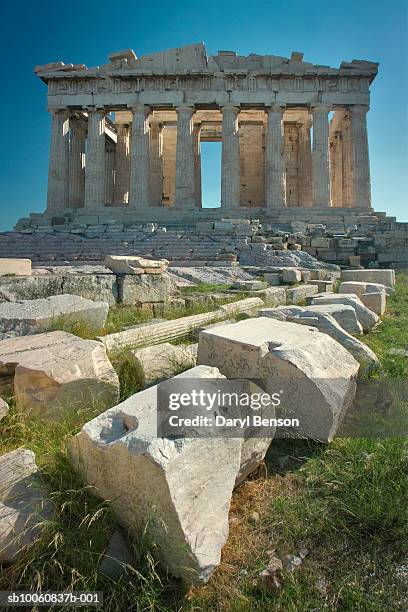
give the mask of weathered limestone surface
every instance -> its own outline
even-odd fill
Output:
[[[173,345],[168,342],[145,347],[131,351],[132,357],[141,370],[143,374],[145,382],[148,383],[173,376],[178,371],[181,366],[192,367],[192,361],[195,360],[193,353],[194,351],[182,345]]]
[[[302,279],[301,271],[299,269],[293,268],[284,268],[282,271],[282,279],[283,283],[287,283],[291,284],[300,283]]]
[[[362,327],[364,332],[367,332],[379,323],[379,316],[365,306],[364,305],[357,295],[349,294],[339,294],[319,295],[312,298],[312,305],[331,304],[343,304],[352,306],[356,313],[357,318]]]
[[[9,407],[7,403],[1,398],[0,399],[0,420],[5,417],[8,413],[9,411]]]
[[[22,276],[31,276],[31,261],[32,260],[28,259],[1,258],[0,259],[0,277],[9,275]]]
[[[19,449],[0,456],[0,562],[10,563],[15,561],[24,548],[34,543],[41,530],[41,524],[52,517],[52,506],[47,497],[47,490],[41,479],[40,473],[35,461],[35,457],[32,451],[24,449]]]
[[[265,303],[259,298],[249,298],[219,307],[217,310],[205,313],[157,323],[150,323],[136,326],[133,328],[104,336],[98,337],[99,341],[103,342],[108,351],[118,351],[123,348],[135,348],[148,344],[155,344],[182,337],[187,335],[203,325],[234,316],[240,313],[254,314]]]
[[[251,293],[252,296],[261,298],[266,305],[272,307],[286,304],[286,291],[285,287],[267,287],[266,289],[255,291]]]
[[[285,413],[300,420],[300,435],[322,440],[328,440],[332,438],[345,412],[352,402],[355,391],[355,380],[359,367],[357,361],[337,342],[314,328],[260,317],[201,332],[199,339],[198,363],[215,366],[225,375],[230,378],[247,378],[256,379],[270,394],[277,391],[276,384],[281,389],[283,384],[286,390],[283,406]]]
[[[151,387],[135,395],[86,424],[81,431],[70,443],[70,457],[74,464],[82,473],[86,482],[94,487],[97,495],[110,501],[119,521],[136,537],[145,529],[156,545],[160,560],[173,574],[193,583],[206,582],[220,561],[220,554],[228,533],[228,512],[233,487],[240,471],[242,439],[182,439],[174,440],[157,438],[157,387]],[[183,373],[176,378],[223,378],[214,367],[200,366]],[[248,462],[247,453],[244,453],[245,467]]]
[[[0,304],[0,333],[7,333],[11,332],[17,335],[23,335],[39,333],[52,329],[58,322],[79,323],[85,324],[90,330],[99,331],[105,324],[109,308],[108,304],[104,302],[94,302],[78,296],[64,294],[43,299],[31,300],[23,300],[16,302],[5,302]]]
[[[364,293],[359,296],[363,304],[369,309],[374,312],[380,317],[384,314],[386,307],[386,294],[382,291],[378,292],[370,291],[371,292]]]
[[[347,349],[360,364],[360,375],[366,373],[379,366],[379,362],[373,351],[360,341],[345,331],[331,315],[315,311],[310,308],[304,308],[296,306],[285,306],[287,307],[261,309],[259,315],[283,321],[287,321],[315,327],[320,331],[327,334]]]
[[[150,303],[165,302],[170,297],[173,287],[170,276],[165,272],[150,274],[127,274],[117,278],[119,301],[124,304],[128,305]]]
[[[363,333],[363,329],[357,317],[356,312],[353,306],[339,303],[330,303],[326,304],[314,304],[311,306],[302,306],[303,310],[312,313],[316,313],[317,315],[326,314],[334,318],[341,327],[347,332],[351,334],[360,335]]]
[[[288,304],[294,303],[294,304],[318,293],[318,288],[314,285],[302,285],[304,284],[291,288],[286,288],[286,296]]]
[[[234,289],[238,289],[250,291],[262,290],[267,288],[267,282],[265,282],[257,280],[240,280],[234,282],[233,287]]]
[[[89,300],[106,302],[110,305],[115,305],[118,301],[118,284],[115,274],[65,274],[62,279],[62,293],[77,295]]]
[[[17,407],[21,410],[42,417],[58,418],[63,411],[74,411],[96,403],[101,408],[112,405],[119,398],[119,380],[107,356],[105,347],[101,343],[91,340],[84,340],[69,333],[56,331],[37,335],[7,339],[0,342],[0,390],[14,391]]]
[[[166,270],[169,262],[165,259],[159,260],[150,260],[142,257],[134,256],[122,256],[112,255],[105,257],[104,263],[106,267],[116,274],[122,274],[137,275],[145,273],[154,274],[160,274]]]
[[[341,281],[353,281],[373,283],[379,283],[389,287],[395,287],[395,271],[392,269],[366,269],[364,270],[342,270],[341,275]]]
[[[360,297],[362,294],[375,292],[376,293],[381,292],[385,294],[391,290],[383,284],[376,283],[372,283],[353,281],[342,281],[339,287],[339,293],[352,293],[357,295]]]
[[[65,294],[77,295],[89,300],[107,302],[110,306],[118,302],[118,290],[116,276],[112,273],[63,273],[60,272],[21,278],[0,278],[0,303],[6,301],[31,300]]]

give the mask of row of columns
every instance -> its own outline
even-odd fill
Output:
[[[87,134],[83,122],[69,116],[68,110],[53,110],[48,192],[48,210],[53,212],[80,206],[81,194],[84,193],[84,208],[94,209],[106,206],[106,177],[112,172],[113,154],[108,158],[105,140],[105,110],[89,108]],[[150,107],[141,104],[132,108],[131,138],[127,125],[118,125],[115,158],[115,182],[112,199],[115,204],[126,204],[140,210],[161,204],[162,190],[161,149],[162,145],[161,130],[157,124],[149,124]],[[195,208],[201,201],[200,125],[193,125],[194,106],[189,105],[176,106],[177,118],[175,199],[177,207],[187,210]],[[331,190],[329,148],[329,107],[318,103],[311,110],[313,133],[311,169],[305,161],[299,169],[301,179],[305,185],[304,194],[309,182],[311,205],[321,208],[331,206]],[[267,127],[265,137],[265,202],[268,209],[279,209],[286,206],[286,173],[284,153],[284,106],[273,105],[267,109]],[[221,107],[222,121],[221,205],[226,211],[240,208],[240,153],[238,119],[239,107],[231,104]],[[370,208],[370,183],[366,113],[369,107],[353,106],[350,110],[351,121],[352,193],[350,205],[361,208]],[[301,130],[300,147],[310,150],[310,127],[306,125]],[[86,160],[84,172],[85,146]]]

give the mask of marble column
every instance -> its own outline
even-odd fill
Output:
[[[149,177],[150,173],[149,150],[149,121],[148,117],[151,111],[150,107],[140,104],[133,108],[132,136],[131,149],[130,187],[129,206],[142,210],[148,208],[150,201],[150,182]]]
[[[353,170],[353,206],[357,208],[367,209],[371,209],[371,188],[370,179],[369,156],[367,127],[366,116],[369,106],[356,105],[351,107],[352,146]]]
[[[286,206],[286,183],[285,172],[284,149],[284,133],[283,118],[284,108],[280,106],[275,105],[267,110],[267,127],[265,139],[265,193],[266,207],[270,209],[282,208]]]
[[[86,156],[85,177],[85,208],[95,209],[105,207],[105,115],[105,111],[94,109],[88,109],[88,130]]]
[[[162,152],[163,148],[162,141],[162,124],[155,123],[151,123],[150,128],[150,205],[155,206],[162,206],[163,190],[163,163]]]
[[[130,141],[129,126],[126,124],[116,124],[117,140],[115,156],[115,173],[114,196],[114,205],[119,206],[129,203],[130,164]]]
[[[68,165],[69,143],[69,128],[68,111],[55,109],[50,111],[52,115],[51,138],[49,161],[48,183],[47,204],[47,212],[56,213],[61,212],[68,207],[69,202],[68,181]]]
[[[84,207],[85,171],[85,150],[86,128],[83,122],[76,118],[70,118],[70,136],[69,159],[69,208],[75,209]]]
[[[313,206],[320,208],[331,207],[330,186],[329,157],[329,130],[328,115],[330,108],[323,104],[318,104],[312,107],[313,125],[313,150],[312,154],[313,176]]]
[[[115,156],[115,148],[114,144],[106,139],[105,162],[105,203],[111,207],[113,203],[114,187],[114,178]]]
[[[350,111],[346,110],[341,122],[342,144],[342,207],[353,207],[353,163],[351,113]]]
[[[176,195],[176,206],[185,209],[193,209],[195,206],[195,197],[194,150],[193,119],[194,107],[187,105],[181,105],[176,107],[177,115],[177,130],[176,153],[176,181],[175,185]]]
[[[195,203],[197,208],[202,208],[202,191],[201,168],[201,145],[200,141],[201,133],[201,123],[196,123],[193,128],[194,140],[194,161],[195,183]]]
[[[222,156],[221,179],[221,207],[225,210],[230,210],[239,209],[240,205],[240,157],[239,134],[238,118],[239,108],[231,104],[227,104],[221,108],[222,112]]]
[[[311,119],[304,120],[306,121],[301,121],[298,127],[299,140],[298,159],[299,160],[298,167],[299,200],[298,205],[301,207],[312,207],[312,161],[311,138]]]
[[[331,180],[332,206],[335,207],[343,207],[343,158],[342,135],[340,130],[336,130],[333,135],[330,145],[330,158]]]

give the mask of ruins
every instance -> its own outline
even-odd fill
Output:
[[[221,184],[221,204],[217,214],[250,218],[254,212],[271,216],[282,208],[350,208],[368,212],[371,208],[369,159],[366,116],[369,109],[369,88],[377,73],[378,63],[358,60],[342,62],[339,68],[307,63],[300,52],[293,52],[290,58],[267,55],[238,56],[234,51],[219,51],[217,55],[208,57],[203,43],[137,57],[132,49],[109,55],[109,63],[95,68],[58,62],[36,67],[35,71],[48,87],[48,107],[52,118],[47,210],[46,215],[53,216],[75,209],[79,219],[86,214],[105,211],[109,217],[151,221],[165,219],[190,219],[198,210],[207,215],[215,212],[202,206],[200,142],[222,141]]]

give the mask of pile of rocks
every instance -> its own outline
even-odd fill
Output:
[[[272,426],[260,437],[157,438],[158,414],[158,385],[149,386],[118,405],[119,380],[107,356],[107,351],[130,350],[131,357],[143,373],[145,386],[174,375],[182,367],[195,366],[174,377],[179,382],[241,380],[247,380],[254,393],[277,393],[277,384],[287,384],[288,395],[276,415],[298,417],[301,436],[324,441],[332,440],[355,396],[357,377],[379,366],[375,354],[356,337],[378,325],[387,295],[394,289],[394,273],[384,270],[342,271],[340,293],[331,293],[331,272],[284,268],[265,273],[264,280],[237,280],[236,289],[252,296],[199,315],[141,325],[93,340],[84,340],[66,332],[50,331],[52,303],[61,315],[87,318],[96,325],[105,319],[109,305],[64,295],[41,300],[4,303],[1,307],[15,310],[12,318],[3,310],[3,330],[8,319],[21,336],[0,340],[0,396],[6,398],[12,392],[19,410],[51,420],[98,400],[101,412],[68,443],[71,462],[99,497],[109,501],[120,523],[133,538],[143,530],[154,540],[159,559],[173,574],[194,585],[207,581],[220,561],[221,551],[228,534],[228,512],[233,491],[261,462],[277,430]],[[0,458],[7,482],[0,481],[0,549],[5,553],[0,559],[11,563],[25,546],[37,538],[40,523],[53,512],[31,451],[21,450]],[[107,258],[106,263],[116,278],[130,282],[167,275],[167,263],[126,256]],[[27,476],[41,482],[35,500],[21,489],[20,484]],[[199,329],[198,345],[174,346],[168,341],[186,336]],[[7,418],[8,405],[0,400],[0,418]],[[20,476],[9,476],[14,467],[24,466]],[[300,296],[310,303],[306,306],[293,306]],[[250,317],[236,321],[238,313]],[[219,412],[223,405],[221,401],[214,409]],[[274,307],[264,308],[274,299]],[[28,317],[35,308],[36,317]]]

